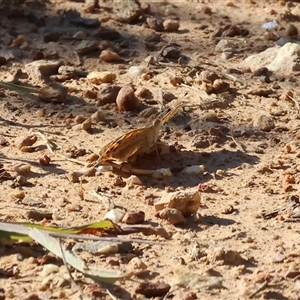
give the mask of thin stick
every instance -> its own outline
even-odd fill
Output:
[[[105,207],[107,210],[111,210],[111,209],[115,208],[115,205],[111,198],[107,195],[102,193],[102,195],[101,195],[98,193],[94,191],[90,192],[89,193],[89,194],[95,197],[101,201],[104,202]]]
[[[76,282],[73,277],[68,266],[68,264],[65,257],[64,250],[62,246],[61,240],[62,239],[58,238],[60,249],[62,256],[63,262],[67,270],[69,276],[71,280],[71,281],[75,287],[79,290],[80,294],[82,300],[90,300],[90,298],[86,296],[80,287]]]
[[[230,137],[236,145],[242,152],[246,152],[246,147],[240,143],[231,135],[230,136]]]
[[[298,111],[300,110],[300,107],[298,101],[297,102],[294,98],[287,94],[287,97],[293,101]]]
[[[258,293],[268,286],[268,282],[266,279],[253,293],[249,295],[249,298],[252,298]]]
[[[117,300],[117,298],[110,292],[108,288],[106,288],[106,291],[109,296],[114,300]]]
[[[32,134],[38,135],[43,141],[48,149],[53,155],[54,153],[54,152],[51,146],[50,147],[50,143],[48,139],[41,133],[37,131],[32,133]]]

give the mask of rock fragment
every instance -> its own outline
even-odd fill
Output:
[[[180,211],[184,217],[188,217],[193,214],[196,213],[199,208],[201,203],[200,199],[200,194],[197,190],[196,192],[178,191],[179,192],[169,193],[163,196],[160,201],[159,201],[154,205],[156,211],[160,211],[165,208],[174,208]]]
[[[62,64],[63,66],[63,62],[59,60],[39,60],[31,62],[25,65],[25,70],[26,72],[31,78],[40,80],[42,76],[49,76],[53,74],[57,74],[58,70],[58,69]]]
[[[102,105],[110,103],[115,103],[116,101],[116,99],[121,88],[120,86],[108,84],[109,83],[103,83],[105,84],[101,84],[99,88],[98,95],[97,99],[98,99],[100,105]]]
[[[21,136],[17,137],[15,141],[15,145],[20,149],[25,146],[32,146],[37,140],[37,136],[35,135],[31,135],[29,136]]]
[[[245,59],[245,63],[250,67],[254,69],[263,67],[267,67],[270,71],[284,73],[289,74],[296,71],[300,71],[300,64],[299,60],[300,52],[300,45],[296,43],[287,43],[281,47],[272,47],[267,49],[259,54],[255,54],[250,56]]]
[[[272,117],[273,116],[271,116],[267,114],[260,114],[255,118],[253,122],[253,126],[263,131],[269,131],[275,128],[275,123]]]
[[[165,208],[159,212],[159,217],[169,222],[170,224],[175,225],[184,225],[186,222],[186,220],[180,211],[174,208]]]
[[[85,251],[91,253],[95,255],[108,255],[118,253],[127,253],[133,250],[132,244],[128,242],[119,242],[101,241],[97,241],[99,242],[85,243],[87,242],[80,243],[76,243],[74,247],[73,246],[72,251]]]
[[[136,289],[136,291],[134,291],[138,294],[141,294],[145,296],[147,298],[157,297],[161,297],[167,294],[171,287],[170,285],[162,282],[153,283],[155,282],[144,281],[146,282],[141,282]]]
[[[122,220],[123,223],[130,224],[140,224],[144,222],[145,220],[145,213],[142,211],[130,211],[126,212]]]
[[[99,84],[104,83],[112,83],[116,78],[116,74],[108,71],[104,71],[100,72],[96,71],[93,71],[87,75],[87,78],[91,83],[99,85]]]
[[[83,40],[75,47],[75,51],[79,54],[77,55],[87,55],[92,53],[98,50],[98,43],[94,42],[95,41]]]
[[[100,60],[107,62],[116,62],[121,60],[121,58],[116,52],[109,50],[103,50],[100,55],[100,57],[99,55]]]
[[[68,88],[58,83],[52,82],[42,88],[41,89],[39,95],[40,100],[47,102],[53,102],[60,103],[64,103],[68,94]]]
[[[129,23],[133,23],[135,21],[143,14],[143,10],[138,0],[116,0],[114,1],[113,2],[113,10],[116,15],[121,21]]]
[[[168,32],[176,31],[178,30],[180,25],[178,21],[174,20],[168,20],[170,19],[163,21],[163,24],[165,31],[170,31]]]
[[[165,28],[164,27],[163,21],[155,18],[153,17],[149,17],[151,18],[147,18],[146,21],[149,27],[154,30],[158,32],[160,32],[164,31]]]
[[[123,86],[119,92],[116,100],[117,106],[120,111],[131,111],[135,110],[139,107],[139,103],[138,99],[135,95],[133,88],[129,85],[125,85],[127,86]]]

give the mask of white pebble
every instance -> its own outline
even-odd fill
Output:
[[[132,66],[128,69],[127,73],[131,76],[137,77],[148,71],[148,70],[149,69],[144,66]]]
[[[104,219],[106,219],[110,220],[115,223],[119,223],[123,218],[125,214],[125,210],[124,209],[116,208],[109,211],[104,215]]]
[[[97,176],[101,174],[101,173],[108,172],[112,171],[113,169],[113,167],[108,165],[102,165],[104,166],[99,166],[96,170],[96,171],[95,175]]]
[[[59,267],[57,265],[53,264],[48,264],[44,266],[42,271],[41,274],[42,277],[45,277],[53,273],[58,273],[59,271]]]
[[[172,173],[170,169],[168,168],[160,168],[162,169],[157,169],[156,172],[158,176],[158,177],[165,176],[163,177],[168,177],[172,176]]]
[[[125,180],[128,186],[137,185],[142,185],[142,183],[140,179],[135,175],[133,175],[131,176]]]
[[[189,167],[186,167],[182,172],[186,174],[196,174],[203,173],[204,171],[204,166],[202,165],[193,165]]]

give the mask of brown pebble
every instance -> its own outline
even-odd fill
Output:
[[[175,225],[184,225],[186,222],[186,220],[183,215],[180,211],[174,208],[165,208],[159,212],[159,217],[169,222],[170,224]]]
[[[19,191],[14,193],[13,192],[12,197],[15,198],[20,199],[24,199],[25,198],[25,194],[24,191]]]
[[[91,128],[92,124],[91,120],[89,119],[85,120],[82,124],[82,128],[83,130],[87,130]]]
[[[260,114],[254,119],[253,124],[254,127],[258,128],[263,131],[269,131],[275,128],[275,123],[272,117],[272,116],[265,114]]]
[[[223,214],[231,214],[235,211],[233,206],[231,205],[230,205],[224,209]]]
[[[99,105],[101,105],[111,103],[115,103],[116,101],[117,96],[121,88],[122,87],[116,86],[118,85],[113,85],[106,83],[102,84],[101,84],[99,88],[98,97]]]
[[[71,173],[68,173],[67,177],[69,181],[73,183],[77,183],[79,182],[79,178],[78,174],[74,172],[69,172]]]
[[[161,20],[155,19],[157,18],[149,17],[151,18],[147,18],[146,21],[149,27],[154,30],[158,32],[160,32],[164,31],[165,27],[164,29],[163,21]]]
[[[201,86],[201,90],[202,89],[208,94],[210,94],[214,92],[214,88],[212,84],[210,83],[202,82]]]
[[[40,109],[36,111],[36,116],[39,117],[44,117],[46,113],[46,109]]]
[[[32,153],[36,151],[35,147],[25,146],[24,146],[20,148],[20,151],[24,153]]]
[[[139,284],[135,291],[137,294],[141,294],[147,297],[148,298],[157,297],[161,297],[167,294],[171,287],[170,285],[165,283],[159,282],[156,283],[152,282],[147,281],[139,283]]]
[[[295,182],[295,177],[292,175],[287,175],[285,178],[285,182],[289,183],[290,184],[294,184]]]
[[[170,31],[168,32],[176,31],[178,30],[180,25],[178,21],[174,20],[165,20],[163,23],[163,24],[165,31]]]
[[[210,82],[212,83],[217,79],[219,79],[219,77],[216,73],[212,71],[205,70],[200,73],[200,79],[206,82]]]
[[[81,124],[87,119],[82,115],[77,115],[74,120],[76,124]]]
[[[122,220],[123,223],[130,224],[140,224],[144,222],[145,220],[145,213],[142,211],[137,211],[139,212],[133,211],[129,211],[127,212],[126,212]]]
[[[292,37],[293,36],[298,36],[298,31],[297,27],[293,24],[289,24],[286,29],[285,31],[285,35],[288,36]]]
[[[172,299],[173,300],[191,300],[198,299],[196,294],[194,293],[196,292],[188,291],[181,291],[177,293],[176,293]]]
[[[153,97],[151,96],[153,96],[151,91],[147,88],[143,87],[141,87],[137,89],[135,93],[136,96],[139,97],[148,99]]]
[[[100,57],[99,55],[100,60],[107,62],[113,62],[120,61],[121,59],[121,58],[116,52],[108,50],[103,50],[100,55]]]
[[[143,73],[140,77],[142,80],[147,81],[151,79],[152,78],[151,74],[147,73]]]
[[[99,284],[95,283],[88,283],[90,284],[86,284],[83,291],[89,298],[95,298],[100,299],[105,297],[104,294],[104,290]]]
[[[126,182],[124,181],[122,177],[118,176],[113,183],[114,187],[115,186],[123,187],[126,186]]]
[[[182,78],[174,75],[175,76],[171,76],[170,79],[170,83],[174,86],[176,86],[182,84],[184,82]]]
[[[213,83],[214,93],[218,94],[221,93],[229,91],[230,87],[230,84],[226,82],[221,79],[216,79]]]
[[[97,111],[91,115],[90,118],[92,122],[92,123],[96,124],[99,123],[99,122],[104,120],[104,116],[102,112],[101,111]]]
[[[139,103],[138,99],[135,95],[133,88],[129,85],[126,85],[122,87],[117,96],[116,102],[117,104],[118,109],[121,111],[131,111],[135,110],[139,107]]]
[[[23,35],[18,35],[13,41],[10,46],[12,48],[19,48],[22,44],[27,42],[27,40],[25,36]]]
[[[201,10],[204,14],[211,15],[212,11],[210,7],[208,6],[203,6],[201,9]]]
[[[94,99],[96,99],[98,94],[96,91],[88,90],[82,92],[84,93],[82,94],[83,98]]]
[[[43,156],[39,158],[39,163],[44,166],[48,166],[50,164],[51,160],[51,158],[45,154],[44,156],[43,154]]]
[[[29,135],[31,136],[21,136],[17,138],[16,138],[15,142],[16,146],[20,149],[24,146],[32,146],[37,140],[37,136],[33,135]]]

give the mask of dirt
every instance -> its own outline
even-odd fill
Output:
[[[8,171],[1,176],[0,216],[2,222],[32,222],[55,226],[77,226],[102,220],[106,212],[105,205],[89,192],[96,191],[109,195],[115,204],[131,211],[142,211],[146,214],[144,224],[163,227],[171,234],[170,239],[154,235],[135,234],[130,236],[161,242],[161,244],[133,244],[133,250],[128,253],[117,253],[109,255],[95,255],[84,252],[77,254],[94,267],[124,271],[134,257],[147,266],[145,271],[109,288],[117,299],[144,299],[143,292],[148,282],[162,284],[150,288],[161,290],[163,294],[152,299],[299,299],[299,164],[300,145],[298,132],[300,124],[297,91],[299,87],[299,72],[289,74],[257,72],[248,69],[243,59],[275,45],[275,41],[267,38],[263,24],[274,19],[280,21],[279,32],[283,34],[292,21],[299,29],[299,17],[287,18],[289,10],[300,8],[300,3],[289,1],[171,1],[150,3],[150,11],[133,23],[120,22],[112,10],[112,1],[100,1],[100,7],[91,12],[85,12],[86,4],[79,1],[48,1],[44,3],[29,1],[15,6],[11,3],[1,5],[0,54],[8,59],[0,67],[0,80],[41,88],[51,79],[28,76],[25,65],[39,58],[63,60],[63,64],[84,72],[82,76],[74,76],[59,83],[69,89],[66,101],[44,102],[36,96],[0,89],[1,104],[1,162]],[[1,245],[0,268],[0,299],[81,299],[80,289],[92,299],[112,299],[106,289],[71,269],[76,284],[72,283],[63,262],[34,243]],[[156,116],[143,117],[140,113],[150,107],[161,107],[159,102],[161,91],[174,93],[176,99],[164,102],[166,107],[172,107],[181,101],[184,108],[165,125],[160,134],[160,140],[170,146],[171,152],[166,155],[141,156],[134,165],[135,170],[154,170],[168,167],[172,172],[171,176],[156,179],[148,175],[138,175],[140,184],[125,184],[130,175],[122,170],[104,172],[97,176],[82,176],[81,182],[72,182],[70,175],[83,167],[64,158],[71,156],[84,162],[94,153],[98,154],[104,145],[130,130],[150,125]],[[153,94],[148,98],[138,97],[141,104],[137,111],[119,112],[115,103],[103,104],[96,99],[100,84],[92,84],[85,76],[92,71],[108,71],[117,74],[114,84],[121,86],[132,84],[134,88],[145,87]],[[175,226],[160,218],[156,213],[154,205],[162,196],[175,191],[200,191],[201,205],[197,213],[186,218],[185,225]],[[79,31],[85,32],[84,40],[117,51],[122,60],[118,62],[104,62],[99,60],[99,47],[86,54],[74,54],[81,40],[70,38]],[[71,11],[76,11],[86,18],[100,20],[102,28],[114,29],[122,35],[121,39],[103,40],[95,35],[99,28],[70,24],[68,17]],[[174,32],[159,32],[162,41],[145,48],[145,38],[156,32],[147,25],[147,17],[179,20],[180,28]],[[196,75],[206,70],[214,72],[222,79],[215,91],[220,93],[206,94],[211,85],[208,81],[201,84]],[[74,130],[75,118],[88,119],[95,111],[100,111],[103,119],[86,130]],[[146,65],[145,60],[151,54],[157,62],[148,66],[148,74],[136,77],[130,75],[126,72],[130,66]],[[228,59],[214,48],[221,39],[228,40],[236,46]],[[159,51],[170,45],[181,52],[180,61],[162,58]],[[38,136],[30,152],[22,152],[18,146],[20,137]],[[216,37],[215,33],[225,24],[236,25],[234,37]],[[11,169],[18,164],[30,164],[31,171],[18,177]],[[181,170],[192,165],[204,165],[204,172],[186,174]],[[40,132],[57,146],[51,154],[44,141],[34,132]],[[48,263],[59,266],[55,279],[44,272]],[[10,46],[19,35],[23,35],[27,44]],[[46,42],[44,38],[50,32],[55,32],[54,41]],[[283,96],[287,91],[293,91],[293,100]],[[164,298],[169,288],[164,285],[169,283],[173,290]],[[225,82],[229,84],[230,89],[219,87]],[[65,243],[71,250],[72,240]]]

